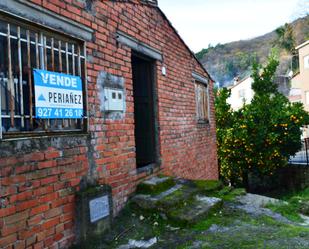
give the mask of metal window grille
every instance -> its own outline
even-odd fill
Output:
[[[57,132],[80,131],[86,129],[86,88],[85,84],[86,76],[86,50],[85,43],[56,33],[50,32],[40,27],[26,25],[15,20],[0,15],[0,108],[1,112],[0,125],[0,135],[8,136],[26,134]],[[84,118],[80,119],[60,119],[50,120],[36,119],[35,108],[33,73],[34,68],[81,76],[83,82],[84,102]]]
[[[196,104],[197,114],[197,119],[202,122],[209,121],[209,98],[208,89],[207,85],[200,83],[196,82],[196,100],[197,106]]]

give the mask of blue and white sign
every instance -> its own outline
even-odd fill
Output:
[[[68,119],[78,119],[83,117],[83,104],[82,81],[80,77],[76,76],[59,73],[36,69],[34,69],[33,72],[34,76],[35,98],[35,104],[36,118],[45,119],[59,119],[63,118]]]

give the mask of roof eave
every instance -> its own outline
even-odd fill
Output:
[[[303,47],[309,44],[309,40],[305,41],[305,42],[301,44],[294,48],[297,50],[298,50]]]
[[[185,46],[190,53],[196,61],[201,67],[203,70],[207,75],[210,81],[215,82],[207,71],[203,65],[197,58],[195,54],[189,47],[185,42],[181,36],[180,36],[178,32],[174,27],[171,22],[160,8],[159,6],[156,6],[165,20],[166,19],[167,23],[168,22],[170,26],[174,31],[181,41]]]

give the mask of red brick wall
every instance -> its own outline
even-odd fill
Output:
[[[205,76],[206,74],[157,8],[134,1],[129,2],[103,1],[94,1],[91,12],[86,10],[84,0],[30,0],[33,2],[59,14],[88,26],[94,30],[93,41],[87,43],[89,59],[88,68],[88,105],[90,116],[89,135],[42,138],[0,142],[0,193],[1,197],[0,220],[0,248],[65,248],[74,240],[73,226],[74,222],[74,193],[78,190],[81,179],[86,177],[98,179],[99,183],[112,185],[112,189],[115,214],[123,207],[128,197],[135,189],[136,183],[148,175],[136,173],[135,156],[133,91],[131,69],[131,49],[116,42],[115,37],[116,30],[120,30],[158,50],[163,54],[164,62],[157,62],[157,79],[160,152],[162,162],[161,169],[166,174],[193,179],[214,179],[218,177],[212,84],[210,86],[211,111],[210,124],[198,125],[196,119],[194,80],[191,75],[193,71]],[[100,102],[96,85],[97,77],[101,70],[125,78],[126,96],[126,114],[124,119],[119,121],[105,120],[99,108]],[[167,76],[160,74],[163,63],[167,70]]]
[[[27,141],[3,142],[0,145],[1,149],[0,170],[0,194],[1,198],[0,219],[0,248],[33,248],[44,248],[53,245],[55,241],[60,241],[59,246],[64,247],[73,241],[73,230],[74,204],[74,193],[78,188],[81,177],[87,173],[88,166],[86,141],[87,137],[83,136],[74,138],[70,137],[42,139],[34,139],[29,144]]]

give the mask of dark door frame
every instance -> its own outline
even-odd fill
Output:
[[[152,118],[154,122],[153,129],[154,127],[154,150],[155,148],[154,155],[155,159],[153,163],[150,163],[150,164],[143,167],[137,168],[137,172],[140,173],[147,171],[148,171],[152,172],[155,167],[160,167],[161,165],[160,144],[160,138],[159,133],[160,133],[158,109],[158,105],[157,76],[157,61],[149,57],[137,52],[133,51],[132,52],[131,59],[134,57],[145,61],[149,63],[150,65],[150,78],[151,84],[152,104],[153,118]],[[133,62],[131,62],[131,65],[133,69],[133,63]],[[134,88],[133,90],[133,99],[134,97]],[[132,78],[132,85],[133,83],[133,76]],[[133,75],[133,70],[132,71],[132,77]]]

